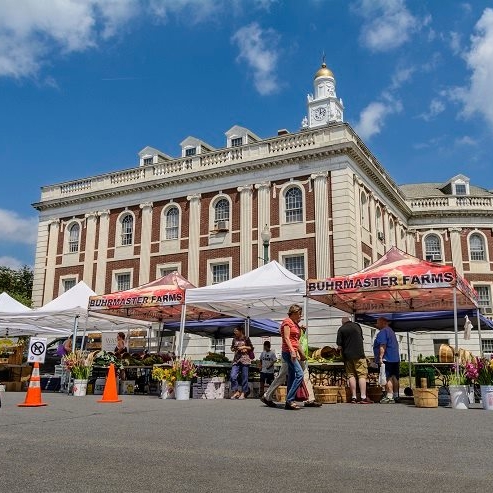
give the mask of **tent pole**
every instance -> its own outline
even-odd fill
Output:
[[[483,358],[483,351],[482,342],[481,327],[480,310],[481,309],[477,308],[477,315],[478,333],[479,345],[480,353],[480,357]]]
[[[248,316],[245,320],[245,336],[248,337],[249,337],[250,325],[250,317]]]
[[[458,328],[457,307],[457,290],[456,286],[454,286],[453,291],[453,295],[454,317],[454,325],[455,347],[455,351],[457,357],[458,355]]]
[[[308,325],[308,298],[306,295],[304,298],[303,305],[304,303],[303,312],[304,317],[303,318],[305,327],[309,326]]]
[[[161,348],[162,340],[162,335],[164,328],[164,323],[162,319],[161,318],[158,322],[158,332],[159,330],[158,345],[157,352],[159,353]]]
[[[76,348],[76,341],[77,335],[78,323],[79,315],[75,315],[74,319],[73,332],[73,344],[72,346],[74,352]]]
[[[179,353],[179,357],[182,358],[183,356],[183,350],[184,334],[186,315],[186,305],[182,303],[181,312],[180,326]]]
[[[411,361],[411,356],[410,339],[409,330],[407,333],[407,345],[408,365],[408,370],[410,386],[411,387],[412,378]]]

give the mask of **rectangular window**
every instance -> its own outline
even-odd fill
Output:
[[[491,306],[490,288],[489,286],[479,286],[475,285],[474,288],[478,294],[478,298],[479,306]]]
[[[116,279],[117,291],[121,291],[130,289],[131,287],[131,277],[130,273],[122,273],[120,274],[116,274]]]
[[[243,143],[243,138],[241,137],[237,137],[239,138],[232,138],[231,141],[231,146],[233,147],[237,147],[242,145]]]
[[[489,354],[493,353],[493,339],[482,339],[481,344],[482,342],[482,347],[483,353],[489,353]]]
[[[216,339],[215,338],[211,339],[211,347],[210,345],[211,352],[222,354],[224,357],[225,353],[225,340],[224,338],[220,339]]]
[[[466,185],[464,184],[455,184],[455,187],[456,195],[466,195]]]
[[[173,268],[167,267],[165,268],[160,268],[159,273],[160,271],[160,277],[164,277],[176,271],[178,271],[178,269],[177,267]]]
[[[212,267],[212,283],[215,284],[228,280],[229,280],[229,264],[225,263],[227,264],[213,264]]]
[[[434,353],[435,356],[439,356],[439,353],[440,347],[443,344],[449,345],[449,339],[433,339]]]
[[[143,160],[143,164],[146,165],[152,165],[153,163],[153,157],[147,157],[149,158],[144,158]]]
[[[74,278],[70,279],[65,279],[61,282],[63,282],[63,288],[64,292],[65,292],[72,288],[76,285],[76,279]]]
[[[285,268],[297,276],[304,280],[305,278],[305,267],[304,258],[303,254],[298,256],[290,256],[284,257]]]
[[[185,156],[192,156],[196,155],[196,148],[194,147],[190,148],[185,149]]]

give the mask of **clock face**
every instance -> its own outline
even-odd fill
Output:
[[[313,111],[313,118],[316,120],[323,120],[325,117],[327,112],[326,108],[322,107],[319,107]]]

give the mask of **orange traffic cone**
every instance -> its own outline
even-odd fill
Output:
[[[30,380],[29,385],[24,403],[17,405],[20,407],[33,407],[46,406],[47,404],[42,402],[41,395],[41,390],[39,368],[39,363],[35,361]]]
[[[117,390],[115,369],[113,363],[111,363],[109,368],[102,399],[97,401],[103,403],[115,403],[122,402],[122,400],[118,398],[118,394]]]

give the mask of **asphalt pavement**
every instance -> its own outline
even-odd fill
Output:
[[[419,492],[475,492],[491,490],[493,479],[493,412],[481,409],[455,410],[448,408],[417,408],[410,404],[372,405],[336,404],[296,411],[268,408],[258,400],[162,400],[155,396],[121,396],[122,403],[98,403],[99,396],[74,397],[59,393],[42,393],[46,407],[20,408],[16,404],[24,402],[25,393],[6,393],[0,409],[0,491],[11,493],[34,491],[38,493],[119,492],[259,492]]]

